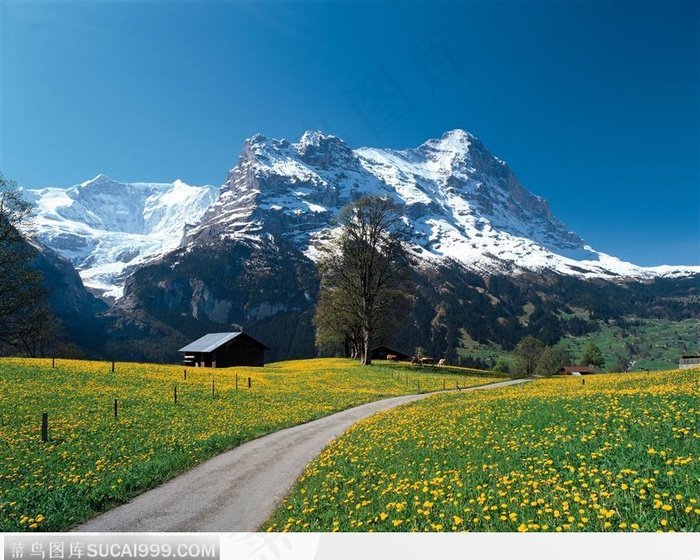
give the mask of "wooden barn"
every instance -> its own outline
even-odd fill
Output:
[[[567,375],[572,375],[576,376],[585,375],[589,375],[597,372],[592,368],[587,366],[563,366],[559,371],[560,374]]]
[[[700,368],[700,355],[683,355],[679,360],[679,369]]]
[[[384,345],[378,346],[372,349],[370,353],[371,360],[386,360],[388,355],[396,356],[397,361],[406,361],[410,360],[411,356],[405,353],[396,350]]]
[[[237,366],[255,366],[260,367],[264,366],[264,351],[270,348],[242,332],[228,332],[226,333],[209,333],[179,350],[184,354],[184,365],[192,367],[204,367],[221,368]]]

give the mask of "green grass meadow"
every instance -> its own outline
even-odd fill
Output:
[[[211,457],[261,435],[374,400],[398,395],[483,384],[501,379],[488,373],[456,368],[424,368],[384,363],[364,368],[352,360],[325,359],[274,363],[261,368],[197,369],[185,371],[181,366],[117,363],[113,373],[111,363],[58,360],[53,368],[51,360],[0,359],[0,531],[64,531],[161,483]],[[42,441],[42,413],[48,413],[48,441]]]
[[[438,395],[373,416],[355,425],[310,464],[294,489],[264,528],[274,531],[423,531],[528,532],[700,531],[700,370],[687,370],[542,379],[518,386],[486,391]]]

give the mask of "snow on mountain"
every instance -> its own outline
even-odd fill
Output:
[[[345,204],[367,193],[388,196],[400,205],[411,234],[412,252],[424,263],[438,263],[448,258],[475,272],[488,274],[546,270],[587,278],[652,278],[660,276],[680,276],[700,273],[700,267],[678,266],[641,267],[594,250],[553,215],[546,201],[525,189],[505,162],[491,155],[478,139],[463,130],[453,130],[416,148],[405,150],[368,148],[352,149],[338,137],[307,131],[297,143],[256,135],[245,142],[238,161],[220,190],[212,186],[196,187],[181,183],[120,183],[103,175],[67,189],[51,188],[24,191],[37,208],[32,234],[74,264],[87,287],[116,299],[122,296],[125,277],[138,265],[177,248],[229,238],[254,243],[263,237],[287,239],[311,259],[316,259],[318,244],[331,235],[332,221]]]
[[[178,180],[173,183],[122,183],[99,174],[94,179],[66,189],[52,187],[34,190],[24,190],[25,197],[36,205],[36,216],[32,224],[32,235],[70,261],[77,269],[86,286],[113,298],[121,297],[125,275],[135,266],[178,246],[187,227],[198,222],[206,209],[218,196],[218,189],[211,186],[190,186]]]
[[[382,192],[390,197],[394,194],[391,188],[363,167],[357,155],[339,138],[318,133],[306,133],[298,144],[291,144],[285,140],[270,140],[259,134],[245,142],[237,165],[230,173],[218,199],[206,212],[200,224],[188,232],[186,239],[189,243],[194,239],[243,238],[254,239],[263,234],[280,235],[292,240],[298,248],[308,249],[310,237],[328,228],[330,221],[340,208],[358,192]]]
[[[424,262],[436,262],[449,258],[478,273],[512,273],[549,270],[586,278],[648,278],[700,273],[700,267],[675,266],[641,267],[594,250],[552,215],[547,202],[524,188],[506,163],[491,155],[478,139],[463,130],[453,130],[414,149],[402,150],[368,148],[352,149],[339,138],[317,132],[306,132],[297,144],[256,135],[245,142],[237,165],[231,170],[218,199],[204,214],[199,225],[189,230],[183,243],[189,244],[224,238],[254,241],[262,235],[281,236],[291,241],[310,258],[316,258],[316,245],[330,234],[330,223],[343,205],[364,194],[378,194],[391,197],[401,206],[412,235],[412,251]]]

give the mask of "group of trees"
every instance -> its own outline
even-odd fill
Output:
[[[341,211],[337,220],[340,227],[336,236],[320,248],[321,256],[318,263],[321,282],[314,322],[317,332],[317,344],[324,353],[341,351],[343,355],[359,359],[364,366],[371,363],[370,351],[378,337],[385,334],[405,316],[411,301],[411,262],[404,245],[405,235],[399,207],[391,199],[374,196],[364,196]]]
[[[13,183],[4,179],[0,173],[0,353],[18,353],[30,356],[42,355],[55,339],[58,332],[58,322],[46,304],[47,292],[42,283],[42,274],[31,266],[37,254],[37,250],[25,239],[19,229],[21,224],[26,224],[31,216],[31,205],[23,199]]]
[[[560,346],[547,346],[538,339],[532,336],[527,336],[518,343],[514,351],[515,360],[513,366],[514,373],[530,376],[535,374],[548,376],[555,374],[565,366],[573,364],[572,357],[568,350]],[[605,364],[605,359],[599,347],[591,342],[586,347],[578,365],[602,368]],[[505,361],[500,360],[494,369],[502,371],[508,371],[509,367]]]

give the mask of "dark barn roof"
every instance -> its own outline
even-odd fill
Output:
[[[410,355],[403,352],[398,351],[385,345],[381,345],[376,347],[371,350],[371,357],[374,359],[385,359],[387,354],[391,354],[396,355],[398,359],[402,361],[406,361],[410,359]]]
[[[570,374],[574,372],[582,374],[591,374],[595,373],[595,370],[587,366],[564,366],[562,369],[565,373]]]
[[[202,352],[206,353],[211,352],[233,339],[242,336],[259,345],[262,349],[269,350],[269,348],[263,344],[242,332],[229,332],[227,333],[211,333],[203,336],[195,341],[180,349],[179,352]]]

